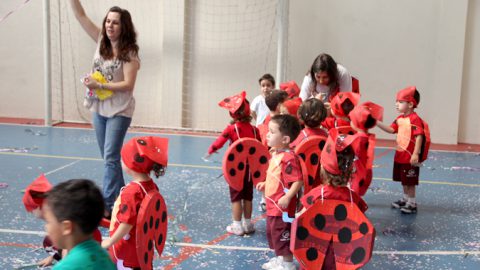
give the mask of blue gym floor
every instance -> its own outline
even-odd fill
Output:
[[[405,215],[390,207],[391,202],[401,197],[401,185],[390,180],[392,167],[393,151],[387,148],[377,148],[374,173],[374,180],[365,198],[370,208],[366,214],[375,226],[377,233],[372,260],[362,269],[480,269],[480,153],[433,151],[421,170],[421,183],[417,189],[418,215]],[[247,237],[239,237],[226,234],[225,227],[231,220],[228,190],[220,169],[223,152],[213,157],[213,162],[206,163],[201,159],[214,137],[154,134],[170,138],[169,153],[169,165],[166,175],[156,181],[166,201],[169,213],[168,241],[161,257],[154,261],[155,269],[259,269],[273,254],[268,248],[265,232],[265,220],[258,210],[259,193],[254,194],[254,219],[258,220],[256,233]],[[47,255],[39,248],[42,242],[43,222],[26,213],[21,200],[25,187],[40,174],[44,172],[53,184],[72,178],[88,178],[101,184],[103,166],[93,130],[87,129],[59,128],[0,124],[0,201],[1,205],[0,238],[0,269],[13,269],[36,262]],[[127,138],[146,134],[130,132]]]

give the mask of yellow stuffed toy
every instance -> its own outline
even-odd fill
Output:
[[[105,89],[94,89],[95,94],[99,100],[104,100],[112,96],[113,95],[113,91]],[[98,71],[95,71],[92,75],[91,73],[91,78],[98,82],[102,84],[107,83],[107,81],[103,75]]]

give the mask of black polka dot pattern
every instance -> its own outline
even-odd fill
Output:
[[[364,235],[366,235],[368,232],[369,231],[368,226],[364,221],[359,227],[360,234],[361,232]]]
[[[312,261],[316,260],[318,257],[318,252],[315,248],[311,247],[313,248],[309,248],[306,252],[306,256],[307,260]]]
[[[268,162],[268,158],[265,156],[261,156],[259,161],[260,161],[261,164],[266,164]]]
[[[319,162],[319,156],[315,153],[313,153],[310,157],[310,163],[313,165],[317,165]]]
[[[231,176],[235,176],[236,174],[236,170],[232,168],[231,170],[230,168],[229,175]]]
[[[237,169],[241,171],[245,169],[245,164],[242,162],[241,161],[238,165]]]
[[[337,221],[342,221],[346,219],[347,215],[347,211],[346,207],[342,204],[341,204],[337,206],[336,207],[334,211],[334,216]]]
[[[366,218],[357,207],[350,207],[349,203],[341,202],[329,199],[326,199],[322,202],[318,201],[310,207],[296,221],[296,227],[292,227],[295,231],[295,238],[292,239],[292,250],[295,256],[301,263],[305,269],[317,269],[322,262],[326,247],[333,241],[333,246],[331,246],[334,250],[337,269],[358,268],[363,266],[370,258],[374,233],[374,228],[369,228],[372,226]],[[314,195],[307,194],[306,202],[313,200],[318,194],[313,192]],[[344,245],[348,245],[347,249]]]
[[[340,242],[345,244],[350,242],[352,237],[352,233],[351,230],[346,227],[344,227],[340,229],[338,233],[338,238]]]
[[[360,247],[357,247],[353,252],[351,258],[351,260],[353,264],[357,264],[363,261],[365,257],[366,253],[364,248]]]
[[[311,187],[313,185],[315,180],[314,180],[313,176],[309,175],[308,176],[308,183]]]
[[[324,147],[326,142],[327,141],[323,140],[319,143],[319,146],[320,150],[323,150]]]
[[[298,226],[296,233],[296,237],[301,240],[305,240],[308,236],[309,234],[308,229],[307,229],[304,227],[300,226],[299,228]]]
[[[238,144],[236,147],[236,151],[240,153],[244,150],[244,148],[242,144]]]
[[[167,217],[167,213],[165,212],[163,212],[162,215],[162,223],[164,223],[165,222]]]
[[[230,161],[234,161],[235,157],[236,156],[232,153],[231,153],[227,156],[227,160]]]
[[[259,178],[261,176],[261,172],[259,171],[255,171],[253,175],[255,179],[256,178]]]
[[[256,148],[254,147],[250,147],[249,150],[249,154],[251,155],[255,154],[256,150]]]
[[[317,229],[321,231],[325,227],[326,223],[326,218],[321,214],[317,214],[314,219],[314,224],[316,228]]]

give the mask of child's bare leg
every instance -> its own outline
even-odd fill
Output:
[[[407,194],[409,197],[410,198],[415,198],[416,196],[416,186],[414,185],[410,185],[412,186],[406,186],[407,188]]]
[[[245,219],[251,219],[252,213],[252,202],[253,201],[243,200],[243,215]]]
[[[241,201],[234,201],[236,202],[232,202],[232,217],[234,221],[241,221],[242,217],[242,206]]]
[[[293,254],[288,254],[290,255],[284,255],[283,257],[283,261],[288,262],[293,262]]]

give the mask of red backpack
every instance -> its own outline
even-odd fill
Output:
[[[421,120],[423,125],[424,137],[422,141],[422,145],[420,154],[419,155],[419,162],[423,162],[424,161],[428,158],[428,154],[430,146],[431,141],[430,134],[429,126],[427,122],[422,119]]]

